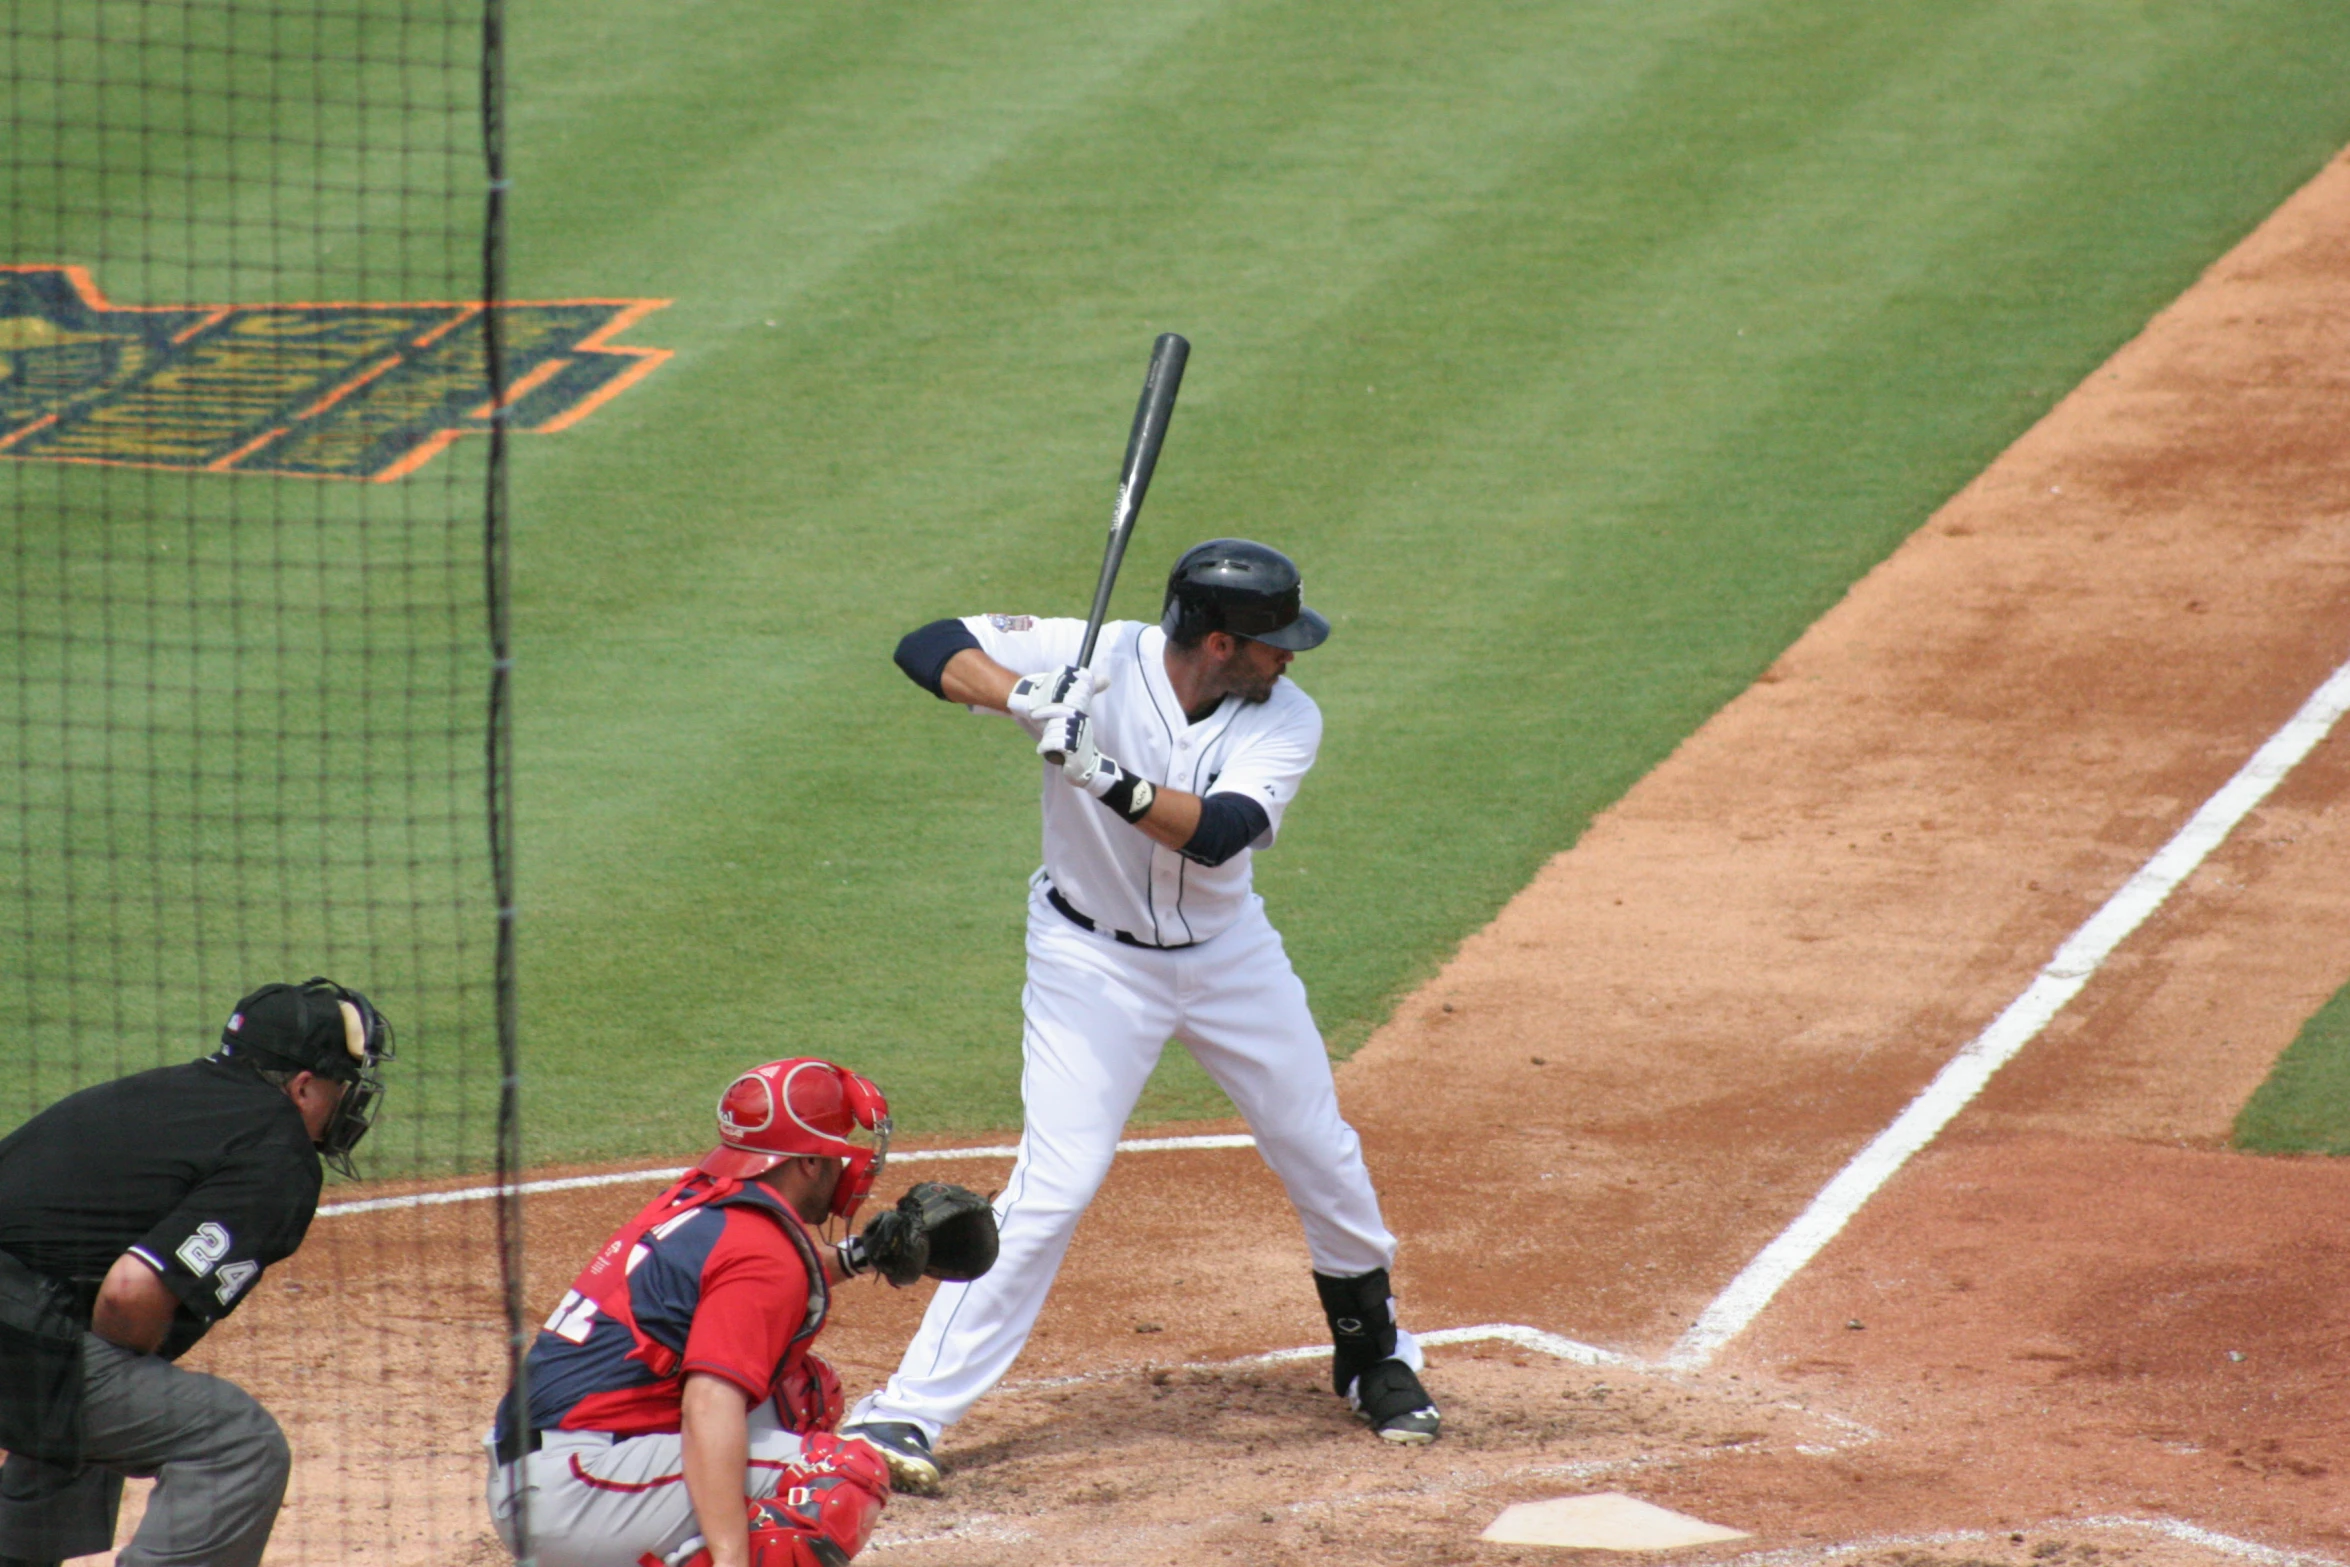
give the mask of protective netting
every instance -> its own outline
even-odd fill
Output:
[[[485,1545],[477,1437],[507,1373],[510,1250],[495,1201],[351,1210],[347,1205],[510,1165],[511,963],[504,859],[502,527],[495,180],[496,6],[459,0],[0,0],[0,501],[8,510],[6,624],[14,668],[0,677],[0,944],[0,1133],[83,1085],[209,1052],[236,998],[264,982],[324,974],[369,994],[398,1030],[385,1112],[357,1155],[365,1186],[330,1185],[306,1245],[188,1359],[254,1391],[287,1428],[297,1467],[270,1560],[450,1561]]]

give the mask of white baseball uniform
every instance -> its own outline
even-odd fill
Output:
[[[1170,1036],[1181,1041],[1237,1106],[1299,1215],[1316,1272],[1349,1277],[1391,1267],[1395,1250],[1352,1129],[1339,1112],[1329,1060],[1300,983],[1250,881],[1253,850],[1269,846],[1317,753],[1323,724],[1316,704],[1285,676],[1261,705],[1229,697],[1197,724],[1187,718],[1164,670],[1165,635],[1157,625],[1117,621],[1103,628],[1093,667],[1112,681],[1090,704],[1101,753],[1153,783],[1201,795],[1241,792],[1264,809],[1268,825],[1249,848],[1211,868],[1160,845],[1049,766],[1042,766],[1043,866],[1030,881],[1024,1014],[1023,1131],[1016,1163],[997,1206],[1002,1238],[997,1265],[977,1282],[941,1285],[892,1379],[854,1409],[849,1422],[911,1422],[934,1440],[1005,1374],[1027,1339],[1079,1218],[1109,1169],[1124,1124]],[[963,621],[989,659],[1022,674],[1073,664],[1082,646],[1083,621],[983,615]],[[1396,1355],[1417,1370],[1421,1354],[1408,1333],[1399,1333]],[[1091,930],[1053,904],[1055,893]]]

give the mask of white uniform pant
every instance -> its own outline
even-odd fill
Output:
[[[700,1531],[683,1476],[681,1435],[667,1432],[618,1439],[608,1433],[546,1431],[542,1448],[513,1464],[500,1465],[492,1451],[486,1496],[494,1528],[509,1551],[518,1553],[516,1484],[527,1487],[530,1544],[540,1567],[634,1567],[646,1551],[664,1557]],[[746,1497],[772,1496],[782,1471],[801,1455],[801,1436],[781,1426],[771,1399],[749,1411],[749,1459],[744,1488]]]
[[[991,1272],[968,1285],[941,1284],[891,1381],[858,1404],[849,1421],[910,1421],[935,1439],[1008,1371],[1029,1335],[1077,1224],[1109,1168],[1126,1121],[1170,1036],[1182,1041],[1242,1113],[1301,1220],[1314,1270],[1347,1277],[1391,1266],[1395,1251],[1353,1131],[1340,1114],[1326,1049],[1280,939],[1257,900],[1232,927],[1198,946],[1172,951],[1132,947],[1075,925],[1046,901],[1040,884],[1030,898],[1024,1007],[1023,1133],[1016,1162],[997,1206],[1002,1242]],[[1401,1334],[1398,1355],[1416,1364],[1418,1347]]]

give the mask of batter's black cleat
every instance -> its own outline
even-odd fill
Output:
[[[872,1422],[842,1427],[838,1434],[843,1439],[862,1439],[877,1449],[887,1462],[894,1490],[928,1496],[939,1492],[942,1470],[933,1456],[928,1438],[921,1427],[909,1422]]]
[[[1349,1402],[1383,1440],[1399,1444],[1423,1445],[1436,1441],[1441,1429],[1441,1414],[1411,1368],[1399,1359],[1381,1360],[1358,1379],[1349,1393]]]

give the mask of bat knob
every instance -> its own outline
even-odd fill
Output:
[[[1046,762],[1055,767],[1061,766],[1065,763],[1066,757],[1065,753],[1057,751],[1048,751],[1041,754]]]

